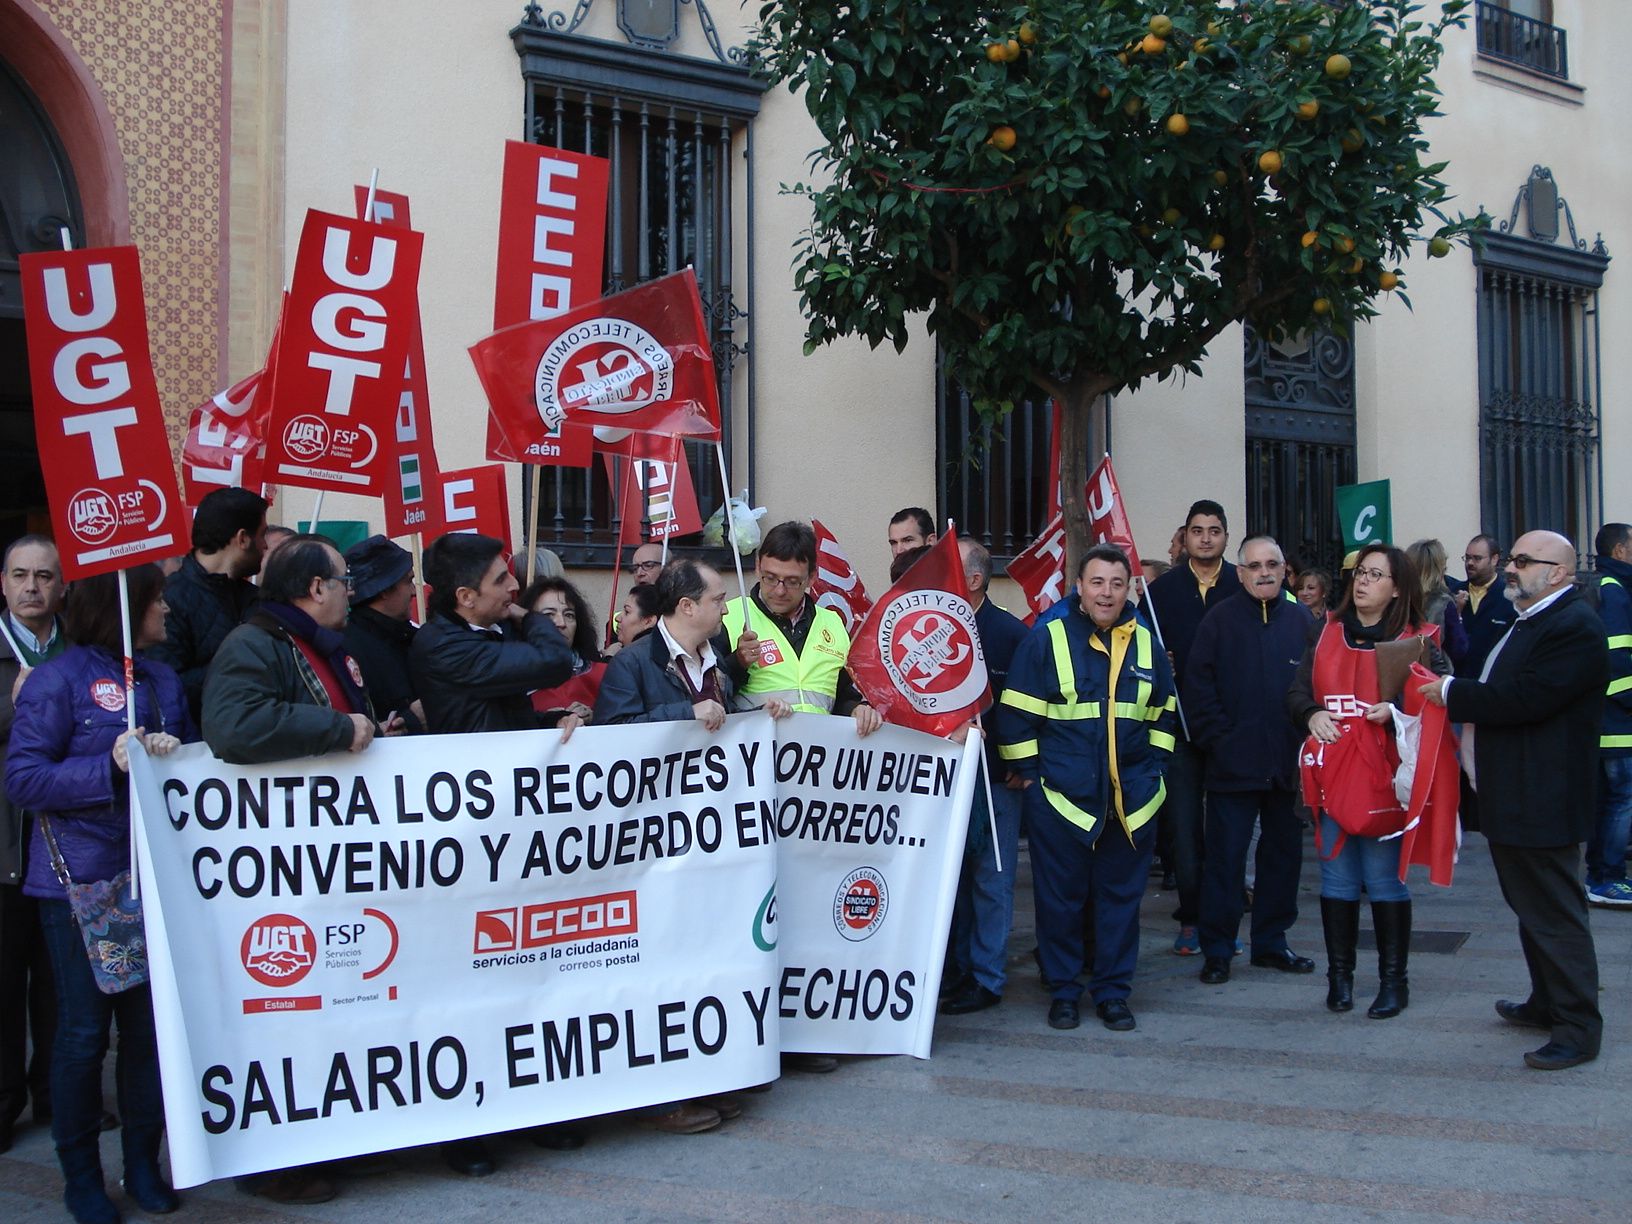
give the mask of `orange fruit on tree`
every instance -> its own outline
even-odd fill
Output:
[[[1168,117],[1165,127],[1168,133],[1175,136],[1181,137],[1189,133],[1190,127],[1187,117],[1181,113],[1176,113]]]
[[[1021,43],[1028,46],[1034,45],[1037,40],[1036,26],[1030,20],[1021,24],[1018,31],[1018,38]]]
[[[1340,139],[1340,146],[1344,153],[1351,154],[1359,151],[1364,146],[1364,139],[1360,131],[1356,128],[1349,128]]]
[[[1122,66],[1127,66],[1129,63],[1129,55],[1125,52],[1118,52],[1116,58]]]
[[[1396,288],[1400,281],[1398,274],[1391,271],[1384,271],[1379,278],[1379,282],[1380,288],[1384,291],[1391,291]]]
[[[1260,171],[1266,174],[1276,174],[1283,168],[1283,158],[1279,151],[1271,149],[1260,154],[1257,164]]]
[[[1131,118],[1137,116],[1142,108],[1143,104],[1142,99],[1136,96],[1126,99],[1122,107],[1124,114]]]
[[[1210,36],[1217,38],[1223,33],[1222,28],[1218,22],[1210,20],[1206,26],[1206,33]]]
[[[1226,241],[1223,235],[1215,232],[1210,238],[1208,242],[1208,249],[1215,252],[1221,250],[1225,245]]]
[[[1439,258],[1451,253],[1451,243],[1443,237],[1435,237],[1428,243],[1428,255],[1433,258]]]
[[[1021,45],[1015,38],[1010,38],[1003,45],[1003,58],[1005,62],[1013,62],[1019,59],[1021,54]]]
[[[1103,100],[1111,98],[1112,92],[1109,86],[1101,85],[1096,92],[1098,97]]]
[[[1319,100],[1310,99],[1299,103],[1296,108],[1296,113],[1301,120],[1312,120],[1318,115],[1320,108]]]
[[[986,143],[1000,152],[1009,152],[1014,148],[1017,142],[1017,134],[1011,126],[1001,125],[992,129]]]
[[[1323,316],[1329,314],[1331,310],[1331,302],[1325,297],[1314,299],[1312,307],[1314,313]]]
[[[1208,52],[1211,48],[1211,44],[1209,40],[1205,38],[1201,38],[1194,41],[1192,49],[1194,53],[1199,56]]]
[[[1148,19],[1147,27],[1150,33],[1164,39],[1170,35],[1174,27],[1171,18],[1165,15],[1159,14]]]
[[[1004,44],[995,42],[986,44],[985,53],[988,61],[995,64],[1005,62],[1005,49]]]
[[[1161,217],[1164,224],[1171,226],[1177,225],[1182,219],[1182,214],[1178,208],[1174,207],[1169,207],[1162,212]]]
[[[1352,71],[1352,64],[1348,57],[1339,52],[1328,57],[1325,63],[1324,70],[1327,77],[1336,80],[1340,80],[1349,77]]]
[[[1348,274],[1358,274],[1364,269],[1364,262],[1361,257],[1355,256],[1345,269]]]
[[[1350,237],[1340,237],[1337,241],[1336,245],[1338,250],[1344,254],[1351,254],[1355,249],[1356,244],[1354,239]]]
[[[1215,184],[1222,187],[1228,185],[1229,177],[1226,171],[1220,169],[1213,172],[1212,177]]]
[[[1289,40],[1288,47],[1293,53],[1300,56],[1308,54],[1312,47],[1312,38],[1308,35],[1300,35]]]
[[[1154,34],[1146,34],[1139,47],[1146,55],[1157,55],[1166,49],[1167,43],[1165,39]]]
[[[1319,238],[1318,232],[1314,230],[1304,232],[1300,240],[1300,245],[1306,249],[1315,246]]]

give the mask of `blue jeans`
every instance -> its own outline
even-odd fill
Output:
[[[1362,887],[1372,902],[1393,902],[1410,900],[1409,890],[1399,879],[1401,844],[1398,838],[1386,841],[1344,833],[1329,816],[1322,814],[1320,820],[1321,855],[1327,854],[1339,836],[1345,837],[1341,851],[1333,858],[1320,857],[1321,896],[1329,899],[1360,901]]]
[[[58,1022],[51,1069],[52,1131],[60,1162],[70,1176],[95,1160],[103,1111],[101,1082],[103,1061],[108,1048],[111,1023],[117,1018],[119,1037],[116,1076],[123,1151],[127,1169],[135,1162],[155,1160],[164,1124],[162,1094],[150,991],[146,984],[111,996],[98,990],[82,938],[67,901],[43,899],[39,902],[41,922],[57,988]]]
[[[1626,853],[1629,840],[1632,836],[1632,757],[1599,758],[1597,815],[1587,853],[1587,884],[1594,886],[1626,879]]]
[[[993,782],[992,797],[1002,869],[999,873],[994,864],[991,828],[983,785],[977,782],[955,906],[948,954],[954,975],[971,974],[979,985],[1000,996],[1006,983],[1007,944],[1012,924],[1014,888],[1022,793]]]

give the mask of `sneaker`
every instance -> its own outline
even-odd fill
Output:
[[[1623,879],[1602,883],[1588,888],[1586,898],[1589,904],[1610,907],[1632,907],[1632,882]]]
[[[1193,926],[1181,926],[1179,933],[1173,944],[1173,954],[1181,956],[1192,956],[1200,954],[1200,949],[1197,928]]]

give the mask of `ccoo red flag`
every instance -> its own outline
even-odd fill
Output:
[[[710,345],[694,273],[690,268],[547,320],[518,324],[494,333],[469,349],[494,415],[519,458],[532,462],[549,444],[549,431],[557,426],[592,425],[603,442],[619,441],[631,431],[718,440],[720,428],[718,393]]]
[[[991,700],[987,670],[954,531],[949,529],[877,602],[854,637],[848,665],[859,690],[887,722],[945,736],[984,710]]]
[[[839,546],[835,536],[820,521],[813,518],[812,525],[817,541],[817,575],[810,592],[818,605],[832,609],[842,618],[847,632],[854,633],[855,627],[869,612],[872,605],[858,576]]]

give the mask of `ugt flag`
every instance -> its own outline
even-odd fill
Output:
[[[1065,576],[1066,554],[1063,513],[1056,513],[1036,541],[1009,563],[1008,576],[1020,586],[1034,615],[1042,612],[1063,596],[1070,585]],[[1090,476],[1084,491],[1091,540],[1095,543],[1112,543],[1128,556],[1133,575],[1138,576],[1141,567],[1129,521],[1109,455]]]
[[[987,670],[954,531],[950,529],[878,601],[854,637],[848,664],[859,690],[886,721],[937,735],[947,735],[991,704]]]
[[[498,424],[522,461],[528,461],[549,443],[550,431],[563,425],[593,425],[602,441],[620,440],[630,431],[719,440],[720,410],[711,349],[694,272],[688,269],[580,307],[551,319],[517,324],[490,335],[469,350]]]
[[[810,592],[818,605],[832,609],[841,617],[847,632],[853,634],[857,623],[870,611],[872,604],[857,574],[839,547],[836,538],[824,524],[813,518],[812,525],[817,540],[817,575]]]

